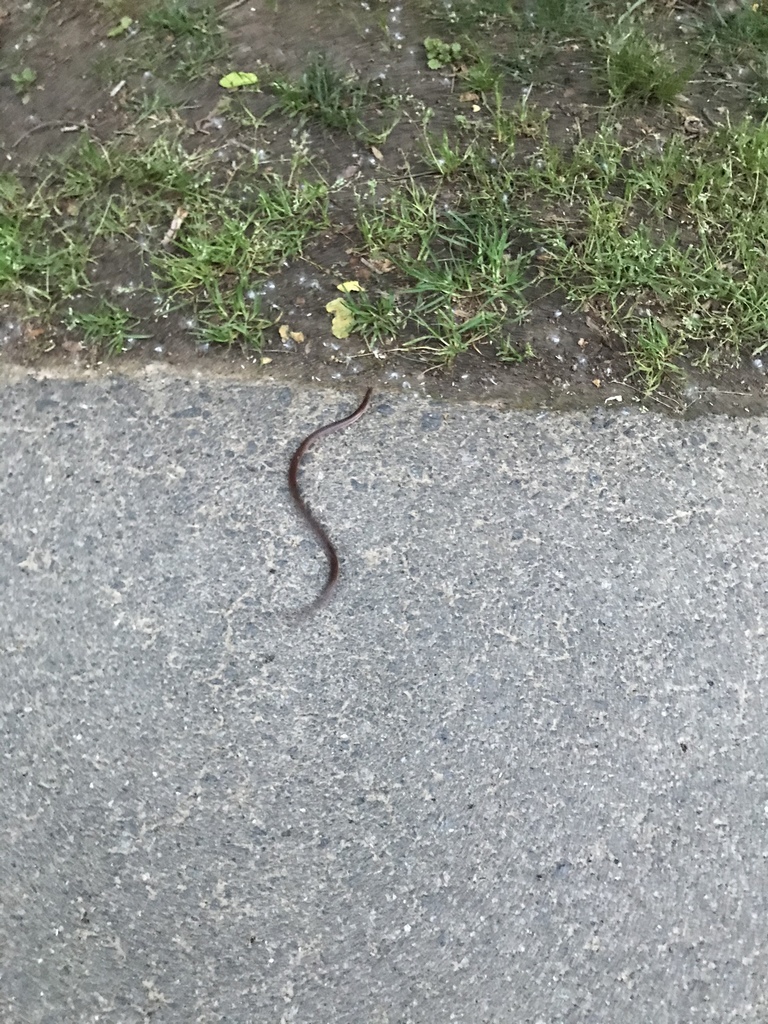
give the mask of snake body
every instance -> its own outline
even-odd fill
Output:
[[[328,574],[326,582],[321,592],[308,608],[306,612],[311,612],[325,605],[333,593],[339,577],[339,560],[337,552],[329,536],[324,528],[311,512],[301,494],[298,483],[298,476],[301,460],[311,446],[321,438],[351,425],[361,418],[369,405],[373,389],[369,388],[357,409],[347,417],[322,426],[307,436],[298,447],[292,456],[288,472],[288,487],[294,503],[301,515],[307,523],[325,552],[328,562]]]

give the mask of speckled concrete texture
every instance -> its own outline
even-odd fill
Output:
[[[613,409],[575,415],[529,414],[379,394],[361,423],[319,445],[304,467],[304,490],[340,546],[343,580],[331,606],[315,618],[298,624],[291,613],[316,594],[326,571],[321,553],[291,509],[284,476],[290,453],[306,432],[355,408],[363,389],[337,394],[278,385],[147,379],[7,380],[0,388],[0,706],[2,713],[0,816],[0,1020],[5,1024],[609,1024],[768,1022],[768,637],[768,428],[758,420],[683,422]]]

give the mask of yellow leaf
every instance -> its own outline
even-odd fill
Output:
[[[366,290],[356,281],[349,281],[338,285],[337,287],[339,291],[346,293],[353,292],[358,292]]]
[[[262,357],[261,360],[261,364],[262,366],[270,364],[273,361],[271,357]]]
[[[333,336],[339,339],[343,339],[348,337],[352,331],[354,320],[353,312],[341,298],[340,298],[329,301],[326,306],[326,311],[333,314],[333,318],[331,328]]]
[[[258,76],[249,72],[232,72],[222,77],[219,81],[219,85],[224,88],[229,89],[235,89],[246,86],[258,84]]]
[[[119,23],[107,32],[107,38],[114,38],[125,33],[130,28],[133,23],[133,19],[129,16],[125,16],[120,19]]]

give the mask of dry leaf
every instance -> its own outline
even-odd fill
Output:
[[[188,211],[181,207],[178,207],[170,226],[160,243],[161,246],[166,247],[173,241],[184,221],[188,215]]]
[[[371,146],[371,152],[375,159],[380,162],[383,162],[384,157],[380,150],[375,146]]]
[[[696,136],[704,134],[706,130],[704,123],[701,118],[690,114],[685,116],[683,123],[683,129],[687,134]]]
[[[279,334],[282,340],[291,340],[295,342],[300,343],[304,341],[305,337],[303,333],[299,331],[292,331],[287,324],[279,325]]]
[[[598,388],[602,386],[602,381],[598,378],[592,380],[593,385]]]
[[[389,260],[385,258],[361,258],[362,263],[371,270],[378,274],[382,274],[387,273],[394,269],[394,264]]]

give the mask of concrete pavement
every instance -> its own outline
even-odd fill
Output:
[[[0,385],[0,821],[0,1019],[7,1024],[253,1024],[687,1024],[768,1021],[768,637],[768,429],[762,420],[676,420],[613,408],[578,414],[533,414],[379,392],[363,421],[319,446],[304,468],[304,489],[341,549],[343,580],[330,608],[298,626],[290,614],[320,589],[323,556],[292,511],[284,480],[289,454],[306,432],[355,408],[364,388],[335,393],[284,384],[172,379],[151,373],[139,379],[8,379]]]

